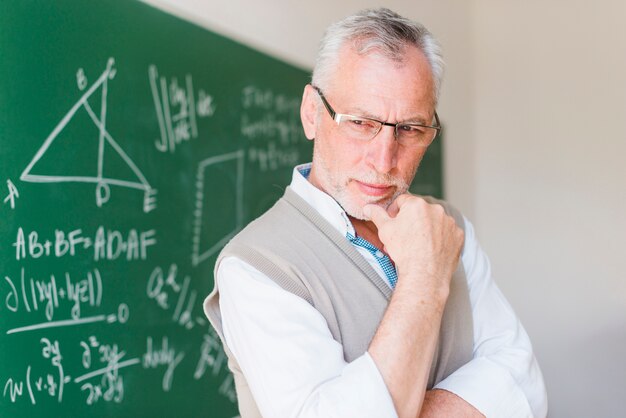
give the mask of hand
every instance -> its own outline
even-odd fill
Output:
[[[402,194],[392,203],[387,211],[378,205],[365,205],[364,214],[370,217],[378,229],[378,236],[384,245],[384,249],[395,263],[399,279],[398,286],[404,281],[418,282],[420,292],[431,290],[437,294],[442,291],[447,295],[452,274],[456,269],[464,240],[464,233],[456,224],[453,218],[447,215],[441,205],[428,203],[422,198],[408,194]]]

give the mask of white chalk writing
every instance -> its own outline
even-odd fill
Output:
[[[40,183],[61,183],[65,182],[86,183],[96,184],[96,203],[99,208],[109,200],[111,185],[144,191],[144,203],[143,208],[146,213],[156,208],[155,192],[134,162],[111,135],[106,127],[108,82],[115,77],[114,58],[109,58],[106,68],[94,83],[80,98],[65,115],[49,135],[20,176],[21,181]],[[72,120],[79,110],[84,110],[97,129],[98,137],[97,176],[86,175],[52,175],[32,174],[33,169],[44,156],[59,135]],[[111,149],[116,159],[121,159],[133,173],[135,179],[129,180],[108,177],[104,177],[104,162],[105,148]],[[96,114],[88,101],[98,90],[101,94],[101,102],[100,115]],[[83,71],[79,70],[77,76],[77,83],[81,91],[85,88],[86,78]]]
[[[21,260],[27,258],[56,257],[73,256],[77,255],[78,251],[88,250],[92,252],[94,261],[105,260],[115,260],[122,257],[128,261],[147,259],[149,247],[157,244],[156,233],[154,229],[139,231],[133,228],[125,232],[107,229],[100,225],[94,235],[86,236],[80,228],[67,232],[58,229],[54,231],[54,237],[42,238],[37,231],[24,232],[23,228],[19,226],[14,243],[16,260]]]
[[[185,356],[185,352],[178,352],[172,347],[170,347],[168,336],[163,336],[161,340],[161,348],[156,348],[153,344],[152,337],[147,337],[146,344],[146,351],[142,358],[142,364],[144,368],[156,368],[162,366],[166,366],[166,370],[162,379],[162,387],[164,391],[169,391],[172,387],[175,369]]]
[[[19,197],[19,193],[16,187],[9,178],[8,180],[7,178],[7,187],[9,191],[9,193],[5,198],[3,202],[5,204],[10,201],[10,205],[11,209],[15,209],[15,199]]]
[[[182,143],[198,137],[198,118],[210,117],[215,113],[216,107],[213,97],[201,89],[195,94],[192,75],[186,74],[184,85],[180,84],[177,77],[173,77],[168,81],[166,77],[160,76],[156,65],[151,65],[148,70],[150,84],[161,137],[155,142],[156,150],[173,153],[178,145]]]

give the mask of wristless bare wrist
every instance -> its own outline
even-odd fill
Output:
[[[410,298],[420,304],[427,304],[442,308],[444,307],[450,292],[450,278],[433,277],[422,272],[418,273],[404,272],[398,271],[398,281],[395,290],[396,293],[402,294]]]

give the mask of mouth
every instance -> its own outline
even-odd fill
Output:
[[[387,196],[393,193],[395,186],[387,184],[376,184],[363,182],[356,180],[354,180],[359,190],[363,193],[369,196],[376,197],[382,197]]]

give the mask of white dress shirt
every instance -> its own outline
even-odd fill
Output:
[[[397,417],[390,394],[376,365],[367,352],[348,364],[344,359],[342,348],[332,336],[322,315],[304,300],[283,289],[272,280],[248,264],[234,257],[223,259],[217,272],[222,320],[225,342],[239,363],[262,415],[267,418],[276,417],[322,418],[335,417],[383,418]],[[542,375],[533,353],[529,338],[515,314],[491,277],[489,261],[477,242],[471,223],[465,218],[465,242],[461,259],[466,272],[473,317],[473,359],[434,387],[455,393],[488,417],[546,417],[547,399]],[[345,237],[347,233],[356,234],[345,212],[335,200],[309,183],[300,171],[308,172],[309,164],[294,168],[291,188],[315,209]],[[382,278],[387,279],[376,258],[364,248],[355,246]]]

